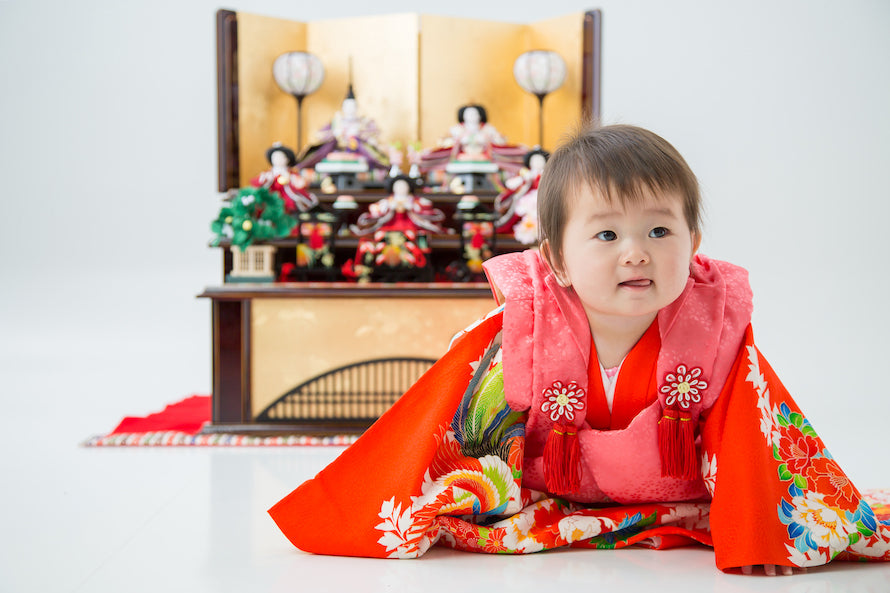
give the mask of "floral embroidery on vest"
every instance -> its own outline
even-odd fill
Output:
[[[549,387],[544,389],[543,393],[545,400],[541,407],[541,411],[546,413],[549,412],[551,420],[555,422],[560,421],[564,416],[567,421],[574,421],[574,411],[584,409],[584,402],[582,399],[585,395],[585,390],[572,380],[566,385],[557,380]]]
[[[689,409],[692,403],[699,403],[701,399],[701,394],[708,386],[706,381],[699,379],[702,371],[699,367],[687,369],[686,365],[680,364],[675,371],[667,373],[664,380],[666,384],[660,388],[661,393],[668,394],[664,405],[671,406],[675,404],[684,409]]]

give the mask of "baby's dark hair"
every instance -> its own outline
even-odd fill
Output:
[[[644,198],[642,189],[648,189],[657,195],[672,191],[682,196],[684,214],[690,230],[699,233],[701,225],[701,198],[697,179],[682,156],[670,143],[651,131],[630,125],[603,125],[590,124],[574,134],[556,150],[548,160],[540,182],[537,201],[539,231],[538,236],[539,242],[547,241],[552,265],[562,267],[562,244],[570,202],[586,187],[602,195],[610,204],[617,200],[621,205],[638,203]]]

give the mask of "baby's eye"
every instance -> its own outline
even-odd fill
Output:
[[[666,236],[669,234],[669,230],[664,227],[656,227],[649,232],[649,237],[654,238],[661,238]]]
[[[595,237],[596,238],[603,241],[613,241],[617,239],[617,235],[614,231],[606,230],[607,231],[602,231],[596,234]]]

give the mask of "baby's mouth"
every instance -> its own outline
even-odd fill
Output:
[[[626,281],[620,283],[620,286],[637,287],[649,287],[653,282],[649,279],[642,278],[640,279],[634,279]]]

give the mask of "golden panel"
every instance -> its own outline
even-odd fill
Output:
[[[417,107],[419,58],[419,18],[416,13],[320,21],[309,24],[307,38],[307,51],[319,56],[325,66],[325,79],[319,90],[304,101],[304,142],[308,142],[316,131],[331,121],[347,93],[350,58],[352,62],[353,85],[359,113],[374,120],[381,131],[380,141],[384,143],[399,141],[404,145],[417,138],[419,116]]]
[[[439,358],[444,354],[451,339],[455,334],[496,307],[493,298],[399,298],[340,297],[336,298],[254,299],[251,306],[251,384],[252,416],[256,416],[287,391],[320,374],[348,364],[376,358],[409,356]]]
[[[304,51],[306,46],[307,23],[290,21],[238,12],[237,16],[239,105],[238,109],[240,185],[247,186],[251,178],[269,167],[265,159],[265,150],[277,141],[296,149],[296,101],[277,86],[272,75],[272,64],[279,55],[291,51]]]
[[[448,134],[449,129],[457,123],[457,111],[463,104],[476,103],[483,105],[488,115],[488,121],[512,143],[526,143],[531,139],[526,132],[526,93],[515,81],[512,74],[512,64],[528,45],[528,25],[425,15],[421,18],[420,58],[420,141],[424,147],[429,147]]]

